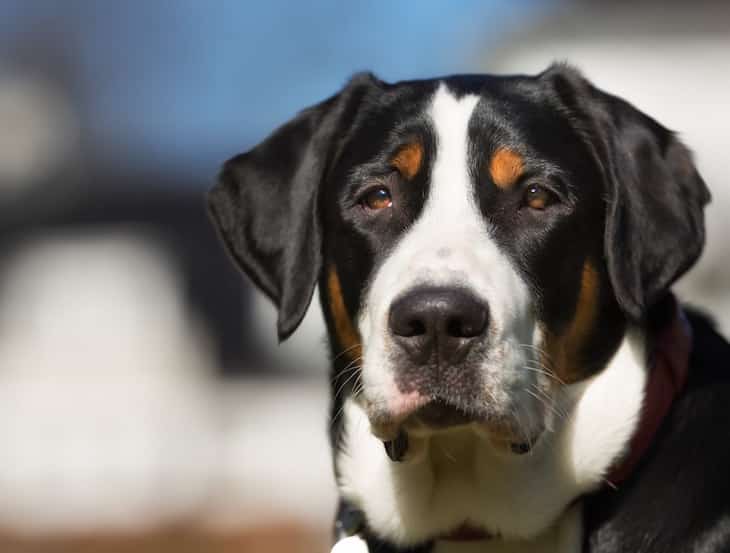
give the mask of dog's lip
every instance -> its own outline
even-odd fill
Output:
[[[477,434],[484,438],[489,440],[492,445],[496,450],[509,454],[521,455],[530,452],[534,449],[546,429],[542,424],[538,428],[530,429],[529,433],[524,429],[517,428],[505,421],[493,421],[490,423],[474,425]]]
[[[460,408],[440,399],[435,399],[430,401],[416,410],[404,420],[404,426],[407,428],[425,428],[433,430],[437,430],[466,425],[481,421],[482,417],[471,414]]]
[[[396,416],[381,413],[370,418],[371,426],[371,431],[375,436],[383,441],[387,441],[395,439],[401,431],[420,433],[427,433],[464,426],[475,423],[482,424],[487,424],[487,417],[469,413],[462,409],[442,399],[436,398],[421,402],[413,408]]]
[[[482,527],[478,525],[466,521],[449,531],[444,533],[437,537],[437,539],[460,542],[469,541],[480,541],[494,538],[498,534],[493,534]]]
[[[371,420],[371,431],[373,435],[382,441],[387,442],[396,439],[401,429],[401,424],[391,419],[386,419],[378,418],[380,419]]]
[[[441,399],[432,399],[412,411],[397,418],[382,415],[371,419],[371,433],[383,442],[393,441],[403,432],[415,435],[427,435],[458,428],[471,427],[480,438],[488,440],[498,450],[508,454],[522,455],[532,450],[542,435],[544,428],[531,429],[529,433],[504,418],[496,418],[485,413],[469,413]]]

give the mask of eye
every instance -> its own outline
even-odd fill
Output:
[[[556,195],[552,191],[545,187],[535,184],[531,184],[526,189],[523,202],[528,207],[535,210],[543,210],[555,203],[558,199]]]
[[[362,206],[369,210],[375,211],[384,209],[392,206],[392,198],[389,190],[385,186],[380,186],[370,190],[364,194],[360,201]]]

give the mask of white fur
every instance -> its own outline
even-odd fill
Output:
[[[568,509],[564,515],[549,529],[534,538],[527,540],[510,540],[494,539],[469,542],[437,541],[432,553],[575,553],[581,552],[583,534],[582,530],[581,505],[577,504]]]
[[[331,550],[331,553],[368,553],[369,550],[366,542],[360,537],[356,535],[352,535],[341,539],[337,541]]]
[[[495,450],[488,440],[481,440],[470,428],[424,438],[426,453],[403,463],[392,463],[385,454],[383,444],[371,434],[367,415],[354,401],[348,400],[345,410],[345,438],[337,458],[340,491],[347,499],[364,510],[369,526],[399,544],[414,543],[454,529],[469,521],[501,535],[508,541],[536,539],[556,523],[572,501],[599,485],[613,463],[623,452],[636,427],[642,402],[646,376],[643,336],[633,331],[626,336],[617,352],[603,371],[584,382],[567,387],[562,406],[569,416],[560,428],[543,436],[531,453],[521,456],[506,455]]]
[[[432,553],[550,553],[554,552],[567,553],[578,553],[582,546],[582,537],[581,505],[574,505],[565,513],[557,523],[547,531],[532,540],[508,541],[497,539],[462,542],[446,541],[436,541]],[[330,553],[369,553],[367,543],[356,535],[339,540],[332,549]]]

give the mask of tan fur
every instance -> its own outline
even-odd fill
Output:
[[[335,267],[332,265],[329,270],[328,279],[328,289],[330,308],[336,335],[340,348],[349,359],[358,359],[362,354],[360,337],[346,308],[343,297],[339,278]]]
[[[566,383],[574,382],[582,378],[583,372],[580,361],[581,350],[595,323],[598,308],[599,278],[596,270],[590,262],[586,261],[583,267],[580,290],[573,318],[562,335],[558,336],[547,334],[545,348],[548,358],[546,364],[555,372],[558,377]]]
[[[499,148],[493,155],[490,161],[489,168],[489,172],[493,182],[498,187],[502,189],[507,189],[514,185],[523,173],[524,169],[524,160],[520,154],[508,148]]]
[[[401,148],[391,162],[393,167],[397,169],[405,179],[410,180],[416,176],[420,169],[423,159],[423,145],[419,142],[413,142]]]

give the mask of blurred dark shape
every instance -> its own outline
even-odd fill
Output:
[[[234,268],[220,244],[208,220],[203,197],[198,188],[170,182],[171,176],[110,175],[103,170],[96,176],[89,176],[84,190],[71,205],[55,210],[45,204],[33,209],[34,197],[43,196],[43,190],[54,183],[37,184],[32,198],[28,198],[25,209],[4,209],[0,220],[0,244],[6,253],[21,247],[30,238],[72,228],[93,234],[97,228],[119,224],[138,225],[141,233],[169,250],[180,270],[188,303],[209,329],[224,374],[235,374],[246,368],[254,371],[267,365],[266,356],[251,336],[249,322],[251,292],[248,284]],[[103,179],[105,186],[92,185]]]

